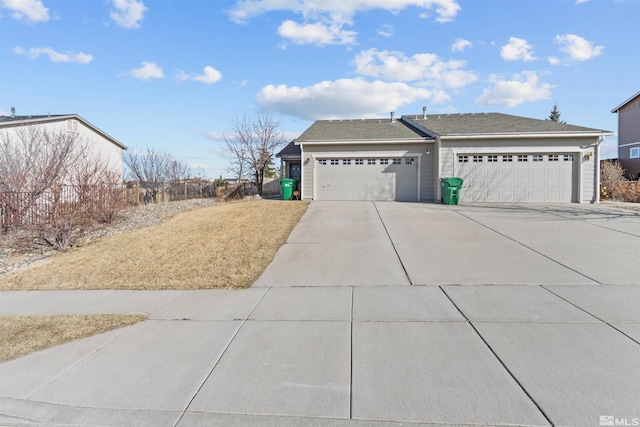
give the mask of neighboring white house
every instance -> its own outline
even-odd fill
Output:
[[[300,147],[302,198],[308,200],[367,200],[436,201],[441,199],[440,177],[460,177],[465,180],[460,195],[460,202],[599,202],[599,146],[604,136],[613,134],[608,131],[496,113],[421,115],[393,118],[387,119],[318,120],[293,142]]]
[[[106,133],[76,114],[68,114],[68,115],[10,116],[0,116],[0,134],[6,133],[9,138],[17,140],[17,136],[16,131],[32,126],[36,126],[44,130],[55,132],[68,132],[77,136],[79,141],[83,141],[88,144],[91,153],[102,161],[106,162],[112,170],[122,173],[122,153],[127,147]]]

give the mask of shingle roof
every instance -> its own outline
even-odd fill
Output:
[[[295,142],[328,141],[381,140],[410,140],[423,139],[429,136],[424,133],[414,128],[410,127],[401,120],[396,120],[392,123],[390,119],[357,119],[353,120],[319,120],[313,123]]]
[[[299,145],[296,145],[292,140],[288,145],[284,147],[281,151],[276,154],[276,157],[281,158],[300,158],[301,156],[301,149]]]
[[[508,134],[544,134],[581,133],[608,132],[600,130],[556,122],[529,118],[498,113],[475,113],[471,114],[459,114],[427,115],[427,119],[423,119],[420,115],[417,119],[410,116],[403,116],[403,119],[416,124],[439,136],[468,135],[476,135],[489,134],[493,135]]]
[[[21,116],[0,116],[0,123],[5,123],[23,121],[30,120],[47,119],[59,117],[74,116],[76,114],[68,114],[64,115],[43,115]]]
[[[404,116],[392,123],[389,119],[341,120],[318,120],[294,141],[302,143],[328,141],[370,141],[391,140],[395,141],[410,140],[429,140],[437,136],[441,137],[491,135],[513,135],[534,134],[542,136],[551,135],[609,134],[612,132],[545,120],[535,119],[498,113],[471,113],[467,114],[455,114],[427,115],[426,120],[420,116]]]

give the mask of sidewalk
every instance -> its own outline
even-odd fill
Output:
[[[0,364],[0,425],[42,424],[183,426],[198,425],[385,425],[382,421],[439,424],[540,425],[598,425],[600,415],[633,416],[638,410],[640,359],[640,293],[635,286],[569,286],[313,287],[196,291],[122,291],[6,292],[0,293],[2,314],[33,314],[115,312],[149,312],[149,321]]]

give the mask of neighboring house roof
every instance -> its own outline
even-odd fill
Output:
[[[35,125],[51,122],[63,121],[71,119],[81,122],[86,126],[112,143],[123,150],[129,148],[117,140],[96,127],[86,120],[76,114],[67,114],[65,115],[44,115],[22,116],[0,116],[0,128]]]
[[[276,154],[276,158],[289,159],[301,159],[301,149],[299,145],[296,145],[294,141],[291,141],[288,145],[284,147],[281,151]]]
[[[640,91],[639,91],[619,105],[612,110],[611,111],[612,113],[616,113],[623,107],[634,99],[640,95]]]
[[[295,142],[306,144],[316,142],[332,142],[355,141],[371,142],[392,140],[397,141],[418,141],[422,142],[428,139],[433,139],[429,135],[415,128],[410,126],[402,120],[394,120],[388,119],[365,119],[343,120],[319,120],[313,123]]]
[[[409,116],[403,116],[403,120],[416,125],[419,129],[440,137],[451,139],[458,137],[470,138],[483,137],[499,137],[560,136],[592,136],[611,134],[612,132],[566,124],[549,120],[542,120],[497,113],[473,113],[471,114],[457,114],[427,115],[426,119],[421,117],[416,119]]]

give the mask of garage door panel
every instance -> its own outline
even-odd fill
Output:
[[[539,154],[535,155],[529,155],[504,153],[499,155],[483,156],[471,154],[460,155],[456,164],[456,174],[465,180],[460,199],[463,202],[534,202],[557,201],[572,202],[577,191],[576,180],[577,162],[573,161],[574,155]],[[481,187],[486,191],[481,191]]]
[[[395,165],[392,159],[387,159],[384,163],[377,157],[371,165],[370,159],[353,158],[351,159],[317,159],[316,164],[316,199],[321,200],[401,200],[416,201],[418,197],[417,192],[418,179],[417,158],[397,158]]]

